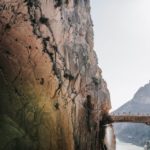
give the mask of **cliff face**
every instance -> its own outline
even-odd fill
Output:
[[[116,134],[119,139],[123,141],[132,143],[137,145],[144,146],[146,141],[150,139],[150,128],[148,125],[144,124],[126,123],[122,123],[124,124],[117,123],[115,126],[115,128]],[[132,99],[115,111],[115,113],[120,113],[120,114],[124,113],[139,114],[143,114],[145,115],[150,113],[150,82],[142,87],[137,91]]]
[[[0,149],[29,150],[72,150],[76,149],[81,150],[94,150],[102,149],[101,128],[99,123],[103,115],[107,113],[111,106],[110,105],[109,93],[107,89],[106,84],[101,75],[101,71],[97,64],[96,54],[93,50],[93,33],[89,0],[5,0],[1,0],[0,3],[0,144]]]

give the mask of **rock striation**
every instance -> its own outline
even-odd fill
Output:
[[[106,83],[102,78],[101,71],[97,64],[97,58],[93,48],[93,26],[90,14],[90,0],[4,0],[0,0],[0,144],[0,149],[11,150],[87,150],[102,150],[103,141],[100,121],[105,113],[106,115],[111,107],[109,95]]]

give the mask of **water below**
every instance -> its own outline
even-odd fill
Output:
[[[116,142],[116,150],[144,150],[144,148],[133,145],[134,144],[126,143],[122,142],[117,139]]]
[[[109,124],[105,126],[105,135],[104,142],[107,147],[107,150],[144,150],[144,148],[142,147],[137,146],[130,143],[125,143],[116,139],[116,146],[115,143],[115,139],[114,132],[113,128],[111,124]]]
[[[115,141],[115,137],[113,128],[111,124],[107,124],[105,127],[105,135],[104,142],[107,148],[107,150],[115,150],[116,148]]]

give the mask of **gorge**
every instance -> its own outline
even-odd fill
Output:
[[[111,150],[115,149],[115,145],[110,149],[110,143],[115,143],[115,140],[112,127],[110,127],[112,140],[109,141],[105,135],[105,130],[101,121],[111,108],[110,98],[106,83],[102,77],[102,72],[97,63],[97,58],[93,48],[93,25],[90,14],[90,0],[5,0],[1,0],[0,3],[0,144],[0,150],[88,150]]]

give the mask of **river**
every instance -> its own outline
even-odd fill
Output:
[[[116,142],[116,150],[144,150],[144,148],[133,145],[134,144],[126,143],[122,142],[117,139]]]
[[[105,137],[104,142],[108,150],[144,150],[144,148],[140,147],[137,146],[130,143],[126,143],[122,142],[117,139],[116,140],[116,144],[115,146],[115,142],[114,138],[115,140],[114,132],[113,128],[111,124],[107,124],[106,126],[105,124]]]

